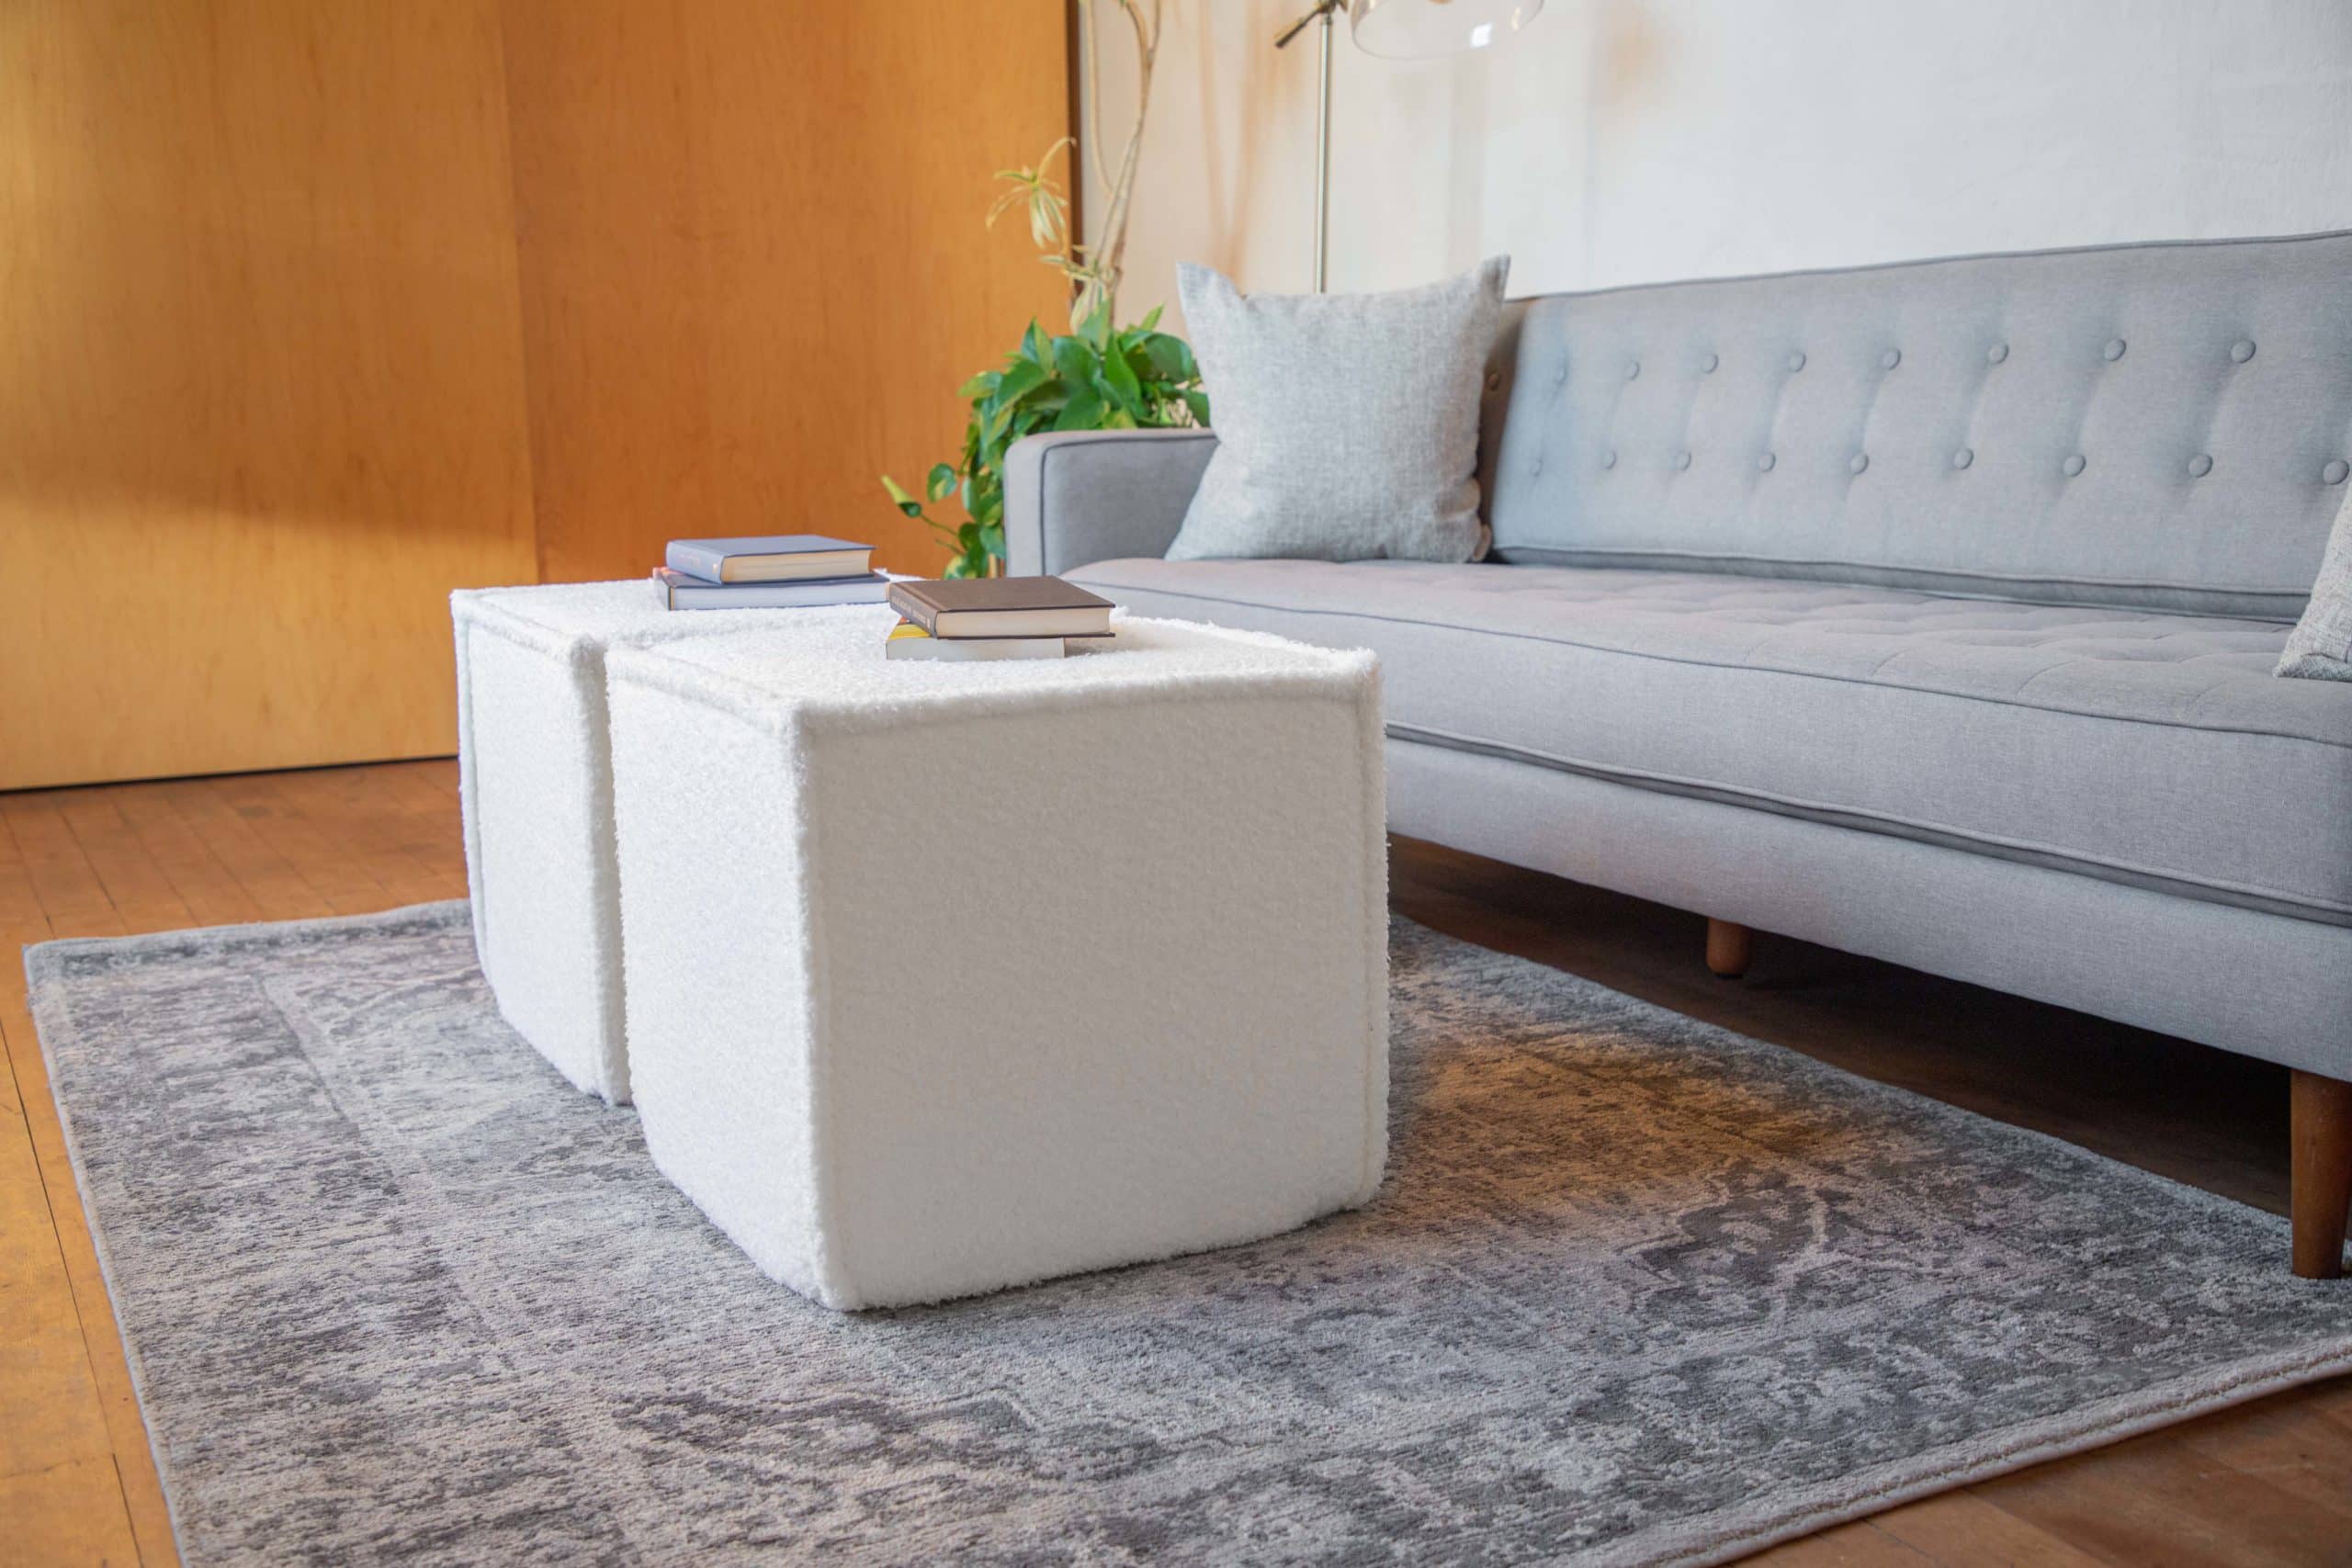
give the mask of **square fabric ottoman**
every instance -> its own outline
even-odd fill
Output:
[[[1380,697],[1373,658],[1179,623],[1124,618],[1102,650],[1054,660],[983,663],[886,662],[887,613],[798,621],[790,629],[612,650],[608,660],[631,1076],[644,1134],[656,1164],[770,1276],[834,1309],[917,1303],[1261,1237],[1369,1199],[1385,1168],[1387,1077],[1385,860]]]
[[[460,591],[451,596],[458,671],[461,803],[474,930],[481,965],[505,1020],[577,1088],[619,1104],[629,1099],[621,1000],[620,931],[612,830],[604,659],[609,646],[735,632],[777,622],[775,611],[670,612],[651,581],[643,581]]]

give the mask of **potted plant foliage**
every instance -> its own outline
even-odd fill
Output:
[[[986,216],[990,226],[1009,210],[1023,209],[1044,259],[1069,279],[1073,292],[1069,333],[1048,336],[1034,320],[1001,367],[976,375],[959,391],[971,408],[959,458],[932,466],[919,498],[886,475],[881,482],[899,511],[932,526],[951,551],[947,577],[982,577],[1001,570],[1004,554],[1002,464],[1010,446],[1025,435],[1052,431],[1130,429],[1208,424],[1209,405],[1191,348],[1182,338],[1159,331],[1159,307],[1125,329],[1114,325],[1127,220],[1160,28],[1160,0],[1088,0],[1086,19],[1088,96],[1100,114],[1094,9],[1114,3],[1133,31],[1140,73],[1135,120],[1114,172],[1102,163],[1099,118],[1088,139],[1110,202],[1095,245],[1084,245],[1069,229],[1067,199],[1048,171],[1053,159],[1073,145],[1068,137],[1054,144],[1035,166],[1000,171],[1005,188]],[[925,507],[954,500],[966,514],[960,523],[933,517]]]

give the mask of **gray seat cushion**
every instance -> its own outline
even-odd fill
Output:
[[[2352,924],[2352,685],[2272,677],[2288,628],[2267,622],[1944,597],[1883,587],[1613,568],[1128,559],[1094,563],[1067,575],[1139,612],[1265,630],[1331,646],[1369,646],[1380,654],[1392,736],[2020,859],[2108,879],[2338,924]]]

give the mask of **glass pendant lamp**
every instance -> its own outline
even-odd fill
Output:
[[[1322,0],[1276,39],[1276,48],[1285,47],[1310,24],[1319,24],[1319,46],[1313,265],[1314,289],[1319,294],[1327,289],[1332,28],[1337,13],[1346,10],[1355,45],[1367,54],[1392,59],[1428,58],[1487,48],[1522,29],[1541,11],[1544,0]]]

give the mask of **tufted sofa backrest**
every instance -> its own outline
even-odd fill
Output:
[[[2293,238],[2154,244],[1949,259],[1831,272],[1650,286],[1539,298],[1519,308],[1487,382],[1486,478],[1496,557],[1503,561],[1662,566],[1896,585],[1973,595],[2294,619],[2307,599],[2352,462],[2352,232]]]

